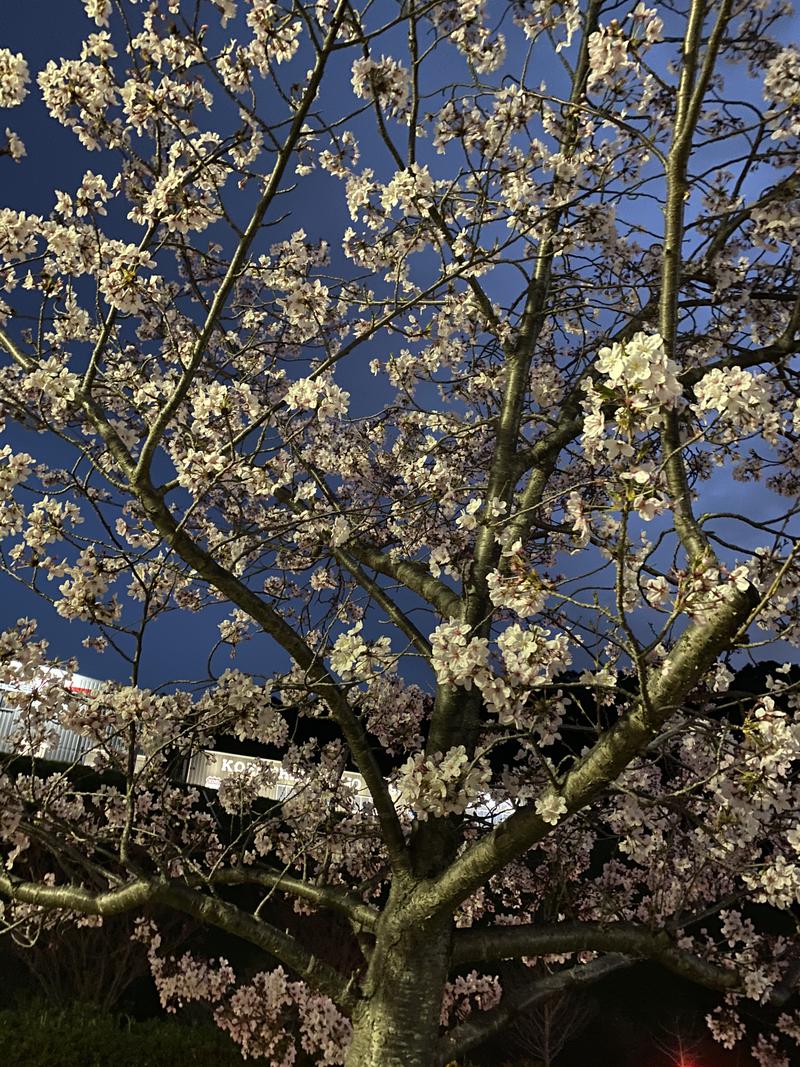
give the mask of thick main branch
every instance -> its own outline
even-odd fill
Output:
[[[660,667],[648,676],[648,692],[641,695],[633,708],[601,736],[588,752],[578,760],[558,784],[557,794],[564,800],[568,813],[579,811],[590,803],[621,774],[632,760],[643,750],[716,660],[719,654],[730,646],[746,623],[758,599],[754,588],[742,593],[730,585],[720,588],[720,601],[706,622],[690,625]],[[435,911],[454,907],[513,859],[521,855],[552,831],[552,827],[537,813],[535,803],[528,803],[465,851],[440,878],[419,893],[419,908]],[[546,793],[557,791],[551,786]]]

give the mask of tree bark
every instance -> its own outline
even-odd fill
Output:
[[[410,920],[403,912],[390,907],[381,918],[375,946],[363,987],[363,997],[353,1013],[353,1035],[345,1067],[434,1067],[438,1059],[439,1025],[442,995],[450,963],[453,924],[450,916],[438,917],[422,922]]]

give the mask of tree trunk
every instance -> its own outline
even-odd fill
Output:
[[[449,968],[453,920],[448,916],[421,923],[411,923],[400,914],[388,910],[382,917],[374,950],[364,984],[364,998],[353,1014],[353,1036],[345,1067],[432,1067],[436,1064],[442,994]]]

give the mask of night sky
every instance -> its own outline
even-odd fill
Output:
[[[0,206],[46,214],[54,207],[54,189],[75,190],[87,169],[104,175],[110,184],[118,168],[118,156],[107,152],[87,152],[73,135],[50,117],[40,97],[35,75],[51,59],[78,57],[83,39],[98,28],[86,15],[81,0],[0,0],[0,46],[24,53],[32,76],[28,96],[21,107],[6,110],[2,120],[23,138],[28,154],[17,164],[0,157]],[[195,615],[185,612],[160,618],[149,629],[139,683],[155,686],[205,675],[207,654],[217,639],[217,624],[228,613],[222,608]],[[62,620],[48,604],[8,577],[0,573],[0,629],[25,616],[39,619],[39,634],[49,639],[51,654],[61,659],[77,656],[82,672],[100,678],[127,680],[127,665],[111,652],[102,655],[82,647],[81,641],[92,631],[84,622]],[[264,231],[254,248],[255,252],[303,227],[310,241],[329,240],[334,268],[346,264],[340,251],[342,235],[351,222],[341,181],[319,171],[304,178],[296,193],[281,199],[280,210],[291,207],[292,217]],[[337,367],[337,383],[351,392],[351,411],[364,415],[380,409],[388,393],[366,366],[372,358],[387,356],[389,341],[385,336]],[[350,58],[333,58],[323,86],[322,104],[326,111],[348,112],[358,104],[350,89]],[[286,667],[287,659],[271,640],[259,636],[239,647],[234,665],[262,674]],[[34,439],[8,424],[5,438],[14,445],[58,466],[66,463],[57,443],[40,434]],[[348,124],[365,143],[366,157],[362,162],[388,178],[395,168],[384,150],[370,151],[375,135],[370,114]],[[443,71],[456,82],[468,73],[456,49],[448,49],[437,63],[436,79],[442,81]],[[121,239],[139,241],[139,230],[126,220],[122,211],[116,220],[111,202],[106,230]],[[308,66],[308,58],[299,55],[282,69],[301,72]],[[215,673],[232,664],[225,649],[214,658]],[[245,222],[249,191],[238,198]],[[559,63],[553,60],[553,79],[564,79]],[[235,20],[227,26],[226,39],[237,35]],[[268,114],[273,104],[265,94],[261,114]],[[430,161],[433,169],[444,165],[434,153]],[[404,31],[396,47],[402,52],[406,46]],[[226,241],[224,232],[213,238]]]
[[[48,116],[35,83],[36,73],[52,58],[77,56],[84,36],[97,29],[79,0],[0,0],[0,46],[23,52],[28,60],[32,82],[29,95],[22,107],[8,110],[0,118],[23,137],[29,154],[18,164],[0,157],[0,206],[47,214],[52,209],[55,189],[74,190],[87,169],[103,173],[110,182],[117,169],[117,158],[108,153],[85,152],[76,137]],[[216,639],[216,626],[226,612],[222,608],[195,616],[185,612],[165,616],[153,626],[148,639],[141,681],[151,686],[204,675],[206,654]],[[102,656],[81,647],[90,629],[83,623],[63,620],[46,604],[8,577],[0,574],[0,629],[24,615],[39,618],[41,634],[50,641],[52,654],[60,658],[77,656],[82,672],[102,678],[126,679],[126,665],[110,653]],[[311,240],[325,238],[338,250],[343,232],[350,223],[341,184],[323,173],[305,180],[290,205],[294,216],[279,229],[270,229],[264,239],[265,245],[302,226]],[[722,472],[703,491],[703,510],[730,510],[746,499],[752,518],[764,517],[781,511],[781,502],[766,492],[735,484]],[[386,339],[378,341],[353,363],[346,362],[337,373],[337,382],[352,393],[354,408],[364,413],[380,407],[383,396],[365,367],[370,358],[385,355]],[[270,640],[259,637],[240,647],[235,665],[264,674],[286,665],[281,653]],[[352,107],[348,68],[342,61],[325,86],[326,107]],[[6,439],[58,464],[58,446],[41,435],[34,442],[9,426]],[[121,213],[114,235],[131,241],[138,236]],[[382,156],[371,152],[362,128],[365,152],[361,165],[373,165],[380,172]],[[552,67],[542,66],[541,75],[552,86],[563,76],[556,60]],[[797,16],[786,22],[786,39],[799,36],[800,21]],[[451,49],[453,69],[445,72],[455,80],[464,73],[455,51]],[[224,668],[228,654],[224,649],[213,661],[216,671]],[[731,525],[720,521],[715,529],[724,536],[732,531]],[[662,223],[655,212],[651,225],[657,233]],[[236,36],[233,22],[225,33]],[[737,537],[747,537],[737,525]],[[443,79],[441,63],[436,76]],[[573,565],[567,556],[565,570]],[[759,538],[752,533],[753,546]]]
[[[119,165],[115,154],[85,151],[75,136],[49,117],[34,78],[50,59],[78,57],[82,40],[98,27],[86,16],[81,0],[0,0],[0,46],[24,53],[32,75],[28,97],[20,108],[5,109],[1,119],[24,139],[28,155],[16,164],[6,157],[0,158],[0,206],[46,214],[54,205],[54,189],[75,190],[87,169],[104,175],[110,183]],[[227,613],[223,608],[196,616],[182,611],[156,621],[148,635],[141,681],[151,686],[205,675],[207,653],[217,639],[216,625]],[[0,575],[0,629],[9,627],[22,615],[39,619],[39,634],[49,639],[51,652],[58,658],[78,657],[82,672],[100,678],[127,679],[126,665],[112,653],[101,655],[80,646],[91,630],[84,622],[62,620],[49,605],[6,575]],[[302,226],[312,240],[325,236],[337,244],[350,219],[339,183],[322,174],[323,189],[314,189],[315,179],[304,184],[304,194],[292,220],[284,224],[282,236]],[[239,649],[235,665],[265,674],[286,662],[274,644],[266,639],[256,639]],[[59,464],[58,445],[39,435],[35,441],[8,425],[5,438],[15,445]],[[138,230],[121,216],[113,234],[123,239],[138,240]],[[213,662],[216,670],[232,665],[224,649]],[[270,245],[279,235],[275,229],[269,230],[263,244]],[[343,373],[339,379],[345,388],[354,386]],[[361,384],[362,401],[369,401]]]

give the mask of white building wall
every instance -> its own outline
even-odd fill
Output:
[[[279,761],[212,750],[197,753],[189,761],[185,779],[187,784],[217,790],[223,780],[267,765],[274,771],[275,785],[261,789],[261,795],[272,799],[283,800],[302,784],[285,771]],[[92,741],[55,723],[53,727],[54,741],[35,753],[38,758],[66,763],[82,762],[89,765],[93,762]],[[8,691],[10,687],[0,683],[0,752],[21,751],[10,740],[19,720],[19,713],[3,706],[3,690]],[[69,690],[76,693],[91,693],[102,687],[102,681],[79,674],[69,675],[59,670],[58,675],[69,679]],[[371,801],[364,779],[360,774],[348,771],[343,774],[343,781],[355,791],[358,806],[368,806]],[[145,757],[138,755],[136,769],[140,769]]]

